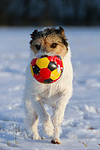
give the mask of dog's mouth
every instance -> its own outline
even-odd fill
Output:
[[[49,57],[49,55],[43,55],[39,58],[48,57]],[[61,56],[57,55],[53,55],[51,56],[56,56],[60,59],[62,59]]]
[[[48,57],[48,55],[42,55],[41,58],[46,57]]]

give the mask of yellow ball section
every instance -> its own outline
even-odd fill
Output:
[[[47,57],[45,57],[37,59],[36,64],[40,69],[45,68],[47,68],[49,64],[50,61],[49,60]]]
[[[30,64],[30,69],[32,76],[34,76],[33,69],[31,65]]]
[[[55,80],[59,78],[61,74],[61,69],[59,72],[58,69],[55,69],[55,70],[51,72],[50,79]]]

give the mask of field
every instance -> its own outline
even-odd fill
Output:
[[[100,150],[100,40],[99,42],[100,36],[100,28],[98,27],[84,28],[86,27],[65,27],[66,35],[69,41],[72,53],[72,61],[74,72],[74,79],[73,84],[74,88],[73,95],[69,102],[68,106],[66,107],[65,116],[63,122],[61,126],[61,137],[62,145],[52,145],[50,142],[51,139],[45,136],[42,132],[41,121],[39,124],[39,129],[40,135],[44,135],[45,139],[40,141],[34,141],[30,138],[32,137],[31,132],[29,132],[25,129],[24,122],[25,115],[23,107],[23,102],[22,102],[24,86],[25,82],[25,70],[27,65],[29,61],[29,55],[30,53],[29,48],[30,34],[36,27],[27,27],[17,28],[11,27],[0,27],[0,150],[28,150],[62,150]],[[51,108],[47,107],[48,111],[51,112]]]

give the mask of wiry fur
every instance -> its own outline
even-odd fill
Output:
[[[56,54],[61,56],[63,60],[64,64],[64,70],[62,75],[59,80],[51,84],[44,84],[40,83],[33,78],[30,71],[30,63],[28,66],[26,70],[26,82],[24,96],[24,101],[26,113],[26,121],[27,123],[30,127],[33,133],[33,138],[36,139],[41,139],[39,135],[37,126],[40,118],[42,123],[44,132],[49,136],[52,136],[52,141],[50,142],[60,144],[60,138],[59,140],[60,130],[60,126],[63,120],[65,110],[67,103],[68,105],[69,100],[72,95],[72,88],[73,72],[71,62],[71,54],[67,39],[66,39],[63,28],[59,27],[58,29],[52,28],[47,28],[41,31],[35,30],[31,35],[32,40],[30,42],[31,53],[30,58],[30,62],[33,58],[37,57],[41,57],[41,55],[54,55]],[[51,117],[47,112],[44,107],[44,104],[48,104],[48,105],[52,106],[53,114]],[[54,47],[53,43],[57,44],[55,48],[51,48]],[[38,46],[39,49],[36,48],[37,46],[35,45],[39,45]]]

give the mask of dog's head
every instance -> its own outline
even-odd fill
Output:
[[[32,40],[30,42],[30,47],[32,51],[33,52],[34,52],[35,57],[41,57],[43,55],[61,55],[59,56],[64,57],[68,51],[68,43],[67,38],[66,38],[64,29],[61,27],[57,28],[44,28],[44,29],[40,31],[36,30],[33,31],[35,32],[32,32],[31,36]]]

